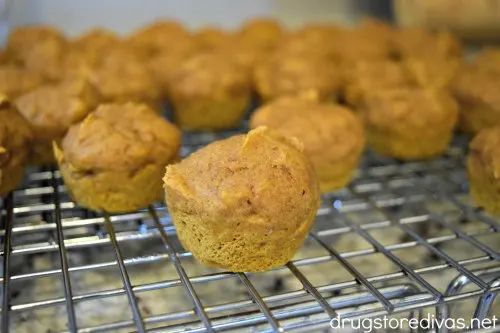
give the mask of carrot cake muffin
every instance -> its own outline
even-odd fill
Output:
[[[246,71],[239,64],[227,57],[224,53],[210,52],[195,55],[183,62],[179,68],[173,72],[169,92],[169,97],[173,107],[174,116],[178,124],[183,128],[193,130],[217,130],[235,127],[239,124],[250,102],[250,89],[249,78]]]
[[[60,141],[70,126],[80,121],[92,110],[97,106],[98,101],[98,97],[95,90],[86,80],[80,78],[78,79],[69,79],[57,84],[46,84],[21,96],[15,100],[15,103],[21,113],[29,122],[33,129],[35,141],[32,147],[31,163],[44,165],[51,164],[55,162],[52,150],[52,140]]]
[[[361,113],[364,119],[368,142],[375,151],[381,154],[404,160],[414,160],[430,158],[440,154],[446,149],[451,139],[458,116],[458,109],[455,100],[445,92],[440,90],[428,90],[420,88],[400,88],[402,89],[387,90],[374,94],[370,94],[366,101],[366,107]]]
[[[164,179],[167,205],[182,245],[204,264],[237,272],[246,271],[264,271],[283,265],[291,259],[302,244],[314,220],[319,204],[319,190],[314,171],[309,161],[302,152],[301,144],[295,139],[282,136],[264,127],[260,127],[251,131],[246,135],[237,135],[221,141],[217,141],[197,151],[178,164],[168,166]]]
[[[350,66],[350,70],[346,72],[345,79],[344,97],[347,103],[352,106],[358,108],[362,107],[367,96],[380,91],[402,87],[411,85],[412,83],[408,74],[399,62],[388,60],[380,60],[378,61],[360,61]]]
[[[326,192],[343,187],[350,181],[357,166],[364,147],[365,140],[362,122],[353,112],[346,108],[336,104],[319,103],[315,101],[289,97],[285,97],[259,107],[250,119],[250,127],[266,126],[277,130],[284,135],[298,138],[304,144],[304,152],[312,162],[318,178],[321,191]]]
[[[82,206],[94,210],[118,213],[132,211],[145,207],[162,197],[162,188],[161,179],[166,165],[177,158],[180,144],[180,130],[158,115],[150,108],[144,104],[132,103],[123,104],[102,104],[81,122],[72,126],[60,144],[54,144],[54,152],[66,185],[75,201]]]
[[[482,70],[477,66],[469,65],[461,68],[453,82],[453,92],[460,106],[460,129],[469,133],[475,133],[484,128],[496,125],[500,125],[500,77],[499,73],[487,70]]]
[[[266,101],[282,96],[295,96],[303,94],[312,94],[317,95],[320,100],[332,100],[337,96],[341,86],[341,79],[340,74],[335,66],[330,60],[323,56],[310,54],[306,57],[296,54],[285,54],[277,52],[257,64],[253,74],[253,78],[256,90],[261,100]]]
[[[472,141],[470,144],[470,149],[467,161],[467,166],[470,184],[471,195],[477,204],[485,208],[485,210],[493,214],[500,214],[500,127],[496,126],[481,130]]]
[[[0,65],[0,92],[6,95],[11,99],[14,99],[23,94],[41,85],[44,81],[41,75],[35,72],[17,66],[11,65]]]
[[[24,169],[32,138],[32,133],[29,124],[9,102],[5,95],[0,95],[0,198],[17,187],[21,180],[24,173]]]

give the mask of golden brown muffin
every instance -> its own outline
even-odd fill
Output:
[[[96,28],[88,31],[78,36],[71,41],[71,47],[81,52],[90,52],[102,55],[108,50],[114,46],[123,42],[119,36],[112,31],[102,28]]]
[[[275,47],[279,40],[281,39],[285,32],[281,25],[275,20],[268,18],[260,18],[246,21],[237,33],[237,37],[242,43],[261,50],[267,50]]]
[[[236,127],[241,120],[250,101],[250,89],[249,78],[245,70],[238,64],[221,53],[204,53],[195,55],[183,62],[179,68],[173,72],[169,92],[169,96],[173,106],[175,119],[182,128],[193,130],[216,130]]]
[[[470,144],[470,149],[467,161],[467,166],[470,184],[470,189],[472,197],[478,205],[483,207],[489,212],[493,214],[500,214],[500,127],[496,126],[481,130]]]
[[[119,103],[132,101],[135,102],[147,103],[154,108],[159,108],[159,104],[162,97],[161,87],[157,83],[141,55],[135,52],[134,49],[118,47],[108,51],[105,57],[94,66],[92,66],[88,77],[91,83],[95,86],[104,102],[114,102]]]
[[[487,47],[478,52],[474,60],[474,63],[478,70],[487,71],[495,73],[500,74],[500,48]]]
[[[44,26],[28,26],[15,29],[9,36],[7,43],[7,51],[15,61],[30,70],[38,73],[48,80],[57,80],[61,78],[60,66],[67,47],[67,43],[63,35],[53,28]]]
[[[235,35],[221,28],[213,26],[208,26],[202,28],[196,32],[194,37],[198,44],[198,47],[202,50],[213,50],[226,45],[234,42],[235,38]]]
[[[499,73],[480,69],[476,66],[463,66],[459,71],[453,83],[453,92],[460,106],[460,127],[464,132],[471,133],[475,133],[483,129],[491,126],[500,125],[500,94],[498,93],[500,89],[500,77]]]
[[[317,181],[311,164],[302,152],[301,145],[296,139],[284,137],[264,127],[250,131],[247,135],[239,135],[213,143],[199,150],[178,164],[168,166],[164,179],[167,205],[182,245],[188,250],[202,263],[236,272],[245,271],[263,271],[281,266],[290,260],[303,242],[313,222],[319,203],[319,191]]]
[[[153,55],[162,52],[179,43],[183,43],[187,39],[191,39],[190,33],[186,30],[182,24],[178,22],[169,20],[164,20],[160,21],[157,21],[145,27],[140,29],[131,35],[128,40],[134,46],[144,50],[149,55]]]
[[[458,116],[458,108],[454,99],[445,92],[440,90],[428,90],[420,88],[403,88],[399,89],[381,91],[376,94],[371,94],[366,100],[366,107],[361,114],[364,119],[368,142],[375,151],[381,154],[404,160],[414,160],[430,158],[440,154],[446,149],[451,138]]]
[[[396,53],[400,58],[413,57],[438,57],[446,59],[452,57],[450,58],[460,57],[462,53],[462,47],[460,41],[452,35],[446,32],[430,32],[422,28],[404,28],[396,31],[393,36],[393,44]]]
[[[333,63],[323,56],[310,54],[306,57],[296,54],[284,54],[277,52],[257,64],[253,74],[253,78],[257,93],[263,101],[268,101],[281,96],[295,96],[303,94],[312,94],[317,95],[320,100],[333,100],[338,94],[341,84],[340,74],[336,69]]]
[[[85,207],[97,211],[118,212],[129,212],[146,206],[162,198],[161,178],[167,164],[177,158],[180,142],[180,133],[177,128],[161,117],[145,104],[126,103],[124,104],[102,104],[81,122],[72,126],[60,145],[54,144],[54,152],[66,185],[75,201]]]
[[[412,57],[411,56],[404,58],[403,65],[412,81],[416,84],[424,88],[449,89],[452,82],[462,61],[457,57],[450,57],[446,58],[429,55],[428,56]]]
[[[411,85],[412,83],[408,74],[399,62],[388,60],[381,60],[377,61],[360,61],[350,66],[345,76],[345,86],[344,95],[345,99],[348,104],[357,108],[362,107],[366,99],[370,94],[377,93],[384,90],[392,89]]]
[[[80,121],[91,111],[97,106],[98,100],[98,96],[95,90],[86,80],[79,78],[65,80],[58,84],[47,84],[21,96],[15,100],[15,103],[21,113],[30,123],[33,129],[35,141],[32,147],[31,163],[44,165],[56,163],[52,151],[52,140],[60,141],[70,126]]]
[[[24,169],[32,138],[31,128],[29,124],[9,102],[5,95],[0,95],[0,198],[17,187],[21,180],[24,173]]]
[[[303,144],[305,153],[311,161],[316,172],[322,192],[328,192],[345,186],[352,178],[354,171],[357,167],[365,142],[363,127],[361,120],[348,109],[339,105],[322,103],[296,98],[285,97],[259,107],[251,118],[250,123],[251,129],[260,126],[266,126],[278,130],[284,135],[298,138]]]
[[[333,49],[333,56],[345,66],[348,66],[359,61],[364,61],[385,60],[392,56],[392,49],[393,31],[390,26],[380,21],[372,20],[364,20],[358,26],[351,28],[339,29],[336,33],[332,35],[331,41]]]
[[[11,65],[2,65],[0,68],[0,92],[6,95],[11,99],[17,98],[17,97],[34,89],[42,84],[44,80],[43,80],[42,76],[37,73],[17,66]]]

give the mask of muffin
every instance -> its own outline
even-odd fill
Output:
[[[405,28],[394,31],[393,38],[393,43],[394,51],[398,57],[402,58],[411,57],[438,57],[446,59],[460,57],[462,54],[462,47],[459,40],[449,33],[444,31],[438,32],[431,32],[421,28]]]
[[[498,92],[500,88],[500,75],[494,71],[482,70],[475,66],[470,65],[462,67],[452,84],[453,93],[460,105],[460,129],[465,132],[470,133],[476,133],[482,129],[492,126],[500,125],[500,96]]]
[[[264,127],[251,130],[247,135],[237,135],[224,140],[214,142],[196,152],[178,164],[168,166],[164,179],[167,205],[182,245],[204,264],[236,272],[245,271],[263,271],[281,266],[290,260],[303,242],[314,220],[319,204],[319,191],[317,181],[311,164],[302,152],[300,143],[295,139],[282,136]]]
[[[14,101],[20,112],[28,121],[32,125],[35,141],[32,147],[31,163],[41,165],[52,165],[55,161],[52,150],[52,140],[60,141],[70,126],[80,121],[92,110],[97,106],[98,101],[98,97],[95,90],[86,80],[79,78],[69,80],[65,80],[58,84],[46,84],[21,96]]]
[[[461,59],[453,57],[446,58],[442,57],[435,57],[431,55],[427,56],[412,56],[403,59],[402,64],[411,80],[417,85],[425,88],[444,89],[448,90],[450,87],[461,64]]]
[[[146,55],[151,56],[175,46],[176,44],[181,43],[186,39],[190,39],[191,38],[190,34],[180,22],[164,20],[155,22],[147,26],[142,28],[135,32],[128,38],[128,42],[134,46],[145,51]]]
[[[224,53],[211,52],[198,54],[188,59],[176,70],[172,74],[169,90],[169,97],[173,107],[173,111],[176,122],[183,128],[191,130],[218,130],[236,127],[240,122],[250,101],[250,89],[249,78],[246,71],[232,59],[226,57]]]
[[[237,33],[237,37],[242,43],[261,50],[268,50],[274,48],[285,33],[281,25],[275,20],[268,18],[260,18],[246,21]]]
[[[67,48],[67,43],[63,35],[53,28],[42,26],[29,26],[15,29],[8,37],[7,46],[7,51],[15,61],[30,70],[38,73],[43,76],[46,80],[57,80],[61,79],[61,74],[60,67]]]
[[[105,57],[96,64],[91,67],[87,75],[90,82],[96,87],[103,102],[110,103],[139,102],[148,104],[159,111],[162,94],[161,88],[145,63],[145,59],[133,49],[118,47],[108,51]]]
[[[365,140],[362,122],[355,114],[348,109],[339,105],[322,103],[310,100],[295,98],[285,97],[259,107],[250,119],[250,127],[266,126],[277,130],[286,136],[295,137],[304,144],[304,152],[310,159],[317,175],[321,191],[326,192],[343,187],[350,181],[357,166],[364,147]]]
[[[412,81],[405,69],[399,62],[388,60],[382,60],[378,61],[361,61],[356,63],[351,66],[345,77],[344,100],[350,105],[356,108],[361,108],[364,104],[365,100],[369,95],[380,91],[402,87],[411,85]]]
[[[470,191],[472,197],[478,205],[482,207],[487,211],[493,214],[500,214],[500,127],[496,126],[481,130],[475,137],[470,144],[469,154],[467,160],[467,166],[470,184]]]
[[[177,128],[159,116],[150,108],[144,104],[132,103],[123,104],[102,104],[81,122],[72,126],[60,144],[54,143],[54,152],[66,185],[75,201],[82,206],[94,210],[116,213],[134,211],[162,198],[161,179],[166,165],[177,158],[180,144],[180,133]]]
[[[17,187],[21,180],[24,173],[24,169],[32,138],[32,132],[29,124],[9,102],[5,95],[0,95],[0,196],[2,197]]]
[[[196,32],[194,37],[198,44],[198,47],[202,50],[207,50],[211,51],[230,43],[234,42],[235,36],[231,33],[227,31],[217,27],[213,26],[208,26],[202,28]]]
[[[451,139],[458,116],[458,108],[454,99],[445,92],[440,90],[431,90],[419,88],[400,88],[402,89],[386,90],[369,96],[366,101],[366,108],[360,113],[364,119],[368,142],[373,149],[380,154],[404,160],[414,160],[430,158],[441,154],[447,147]]]
[[[486,47],[479,51],[474,59],[474,63],[479,70],[497,73],[500,74],[500,48]]]
[[[122,42],[121,38],[116,34],[109,30],[101,28],[96,28],[88,31],[76,37],[75,39],[71,40],[71,47],[81,52],[88,53],[86,52],[93,53],[96,55],[101,55],[108,50],[114,46]]]
[[[338,95],[341,85],[341,78],[334,65],[330,60],[323,56],[310,54],[306,57],[296,54],[284,54],[277,52],[256,65],[253,75],[254,82],[257,93],[262,101],[268,101],[283,96],[294,96],[306,94],[312,94],[317,96],[321,100],[333,100]]]
[[[44,81],[43,77],[37,73],[17,66],[11,65],[0,65],[0,92],[6,95],[9,99],[14,99],[21,95],[30,91],[41,85]]]
[[[353,64],[360,61],[376,61],[388,59],[392,56],[392,38],[393,31],[390,26],[380,21],[372,20],[364,20],[357,26],[350,28],[339,29],[336,33],[332,35],[330,42],[333,48],[332,52],[334,57],[347,68]]]

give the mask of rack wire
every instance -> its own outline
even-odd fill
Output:
[[[2,285],[2,332],[30,330],[42,327],[55,331],[84,332],[127,331],[203,332],[248,330],[252,332],[327,331],[331,318],[370,318],[384,316],[422,318],[427,312],[444,319],[461,314],[482,318],[499,311],[494,299],[500,289],[499,234],[500,221],[474,206],[470,199],[463,165],[466,148],[465,138],[457,138],[444,155],[429,161],[403,163],[366,152],[355,180],[346,189],[323,196],[316,222],[299,254],[284,267],[260,274],[234,273],[201,266],[181,247],[165,206],[161,202],[137,212],[119,215],[100,215],[77,206],[68,195],[58,170],[31,170],[20,188],[5,198],[2,203],[3,275],[0,281]],[[238,133],[232,131],[216,134],[185,134],[182,156],[212,141]],[[80,275],[90,274],[82,285]]]

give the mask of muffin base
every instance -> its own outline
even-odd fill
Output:
[[[367,136],[368,142],[372,149],[379,154],[403,160],[413,160],[428,159],[442,154],[447,148],[452,137],[452,132],[447,133],[443,132],[439,136],[433,137],[424,137],[416,133],[414,137],[407,138],[387,133],[382,133],[367,129]]]
[[[63,178],[70,194],[79,205],[97,211],[104,211],[112,213],[123,213],[133,211],[144,207],[156,201],[161,200],[163,193],[161,180],[164,172],[164,166],[149,164],[144,166],[137,170],[123,171],[111,170],[107,171],[99,170],[85,170],[76,168],[71,164],[64,161],[63,154],[61,150],[54,144],[54,151]]]
[[[488,173],[479,156],[475,156],[471,151],[467,161],[467,167],[470,185],[470,194],[477,205],[482,207],[491,214],[500,215],[500,179],[495,179],[492,174]]]
[[[318,179],[321,193],[325,193],[340,189],[346,186],[352,179],[355,173],[358,163],[359,158],[352,161],[344,161],[340,163],[331,164],[325,165],[320,165],[313,163]]]

